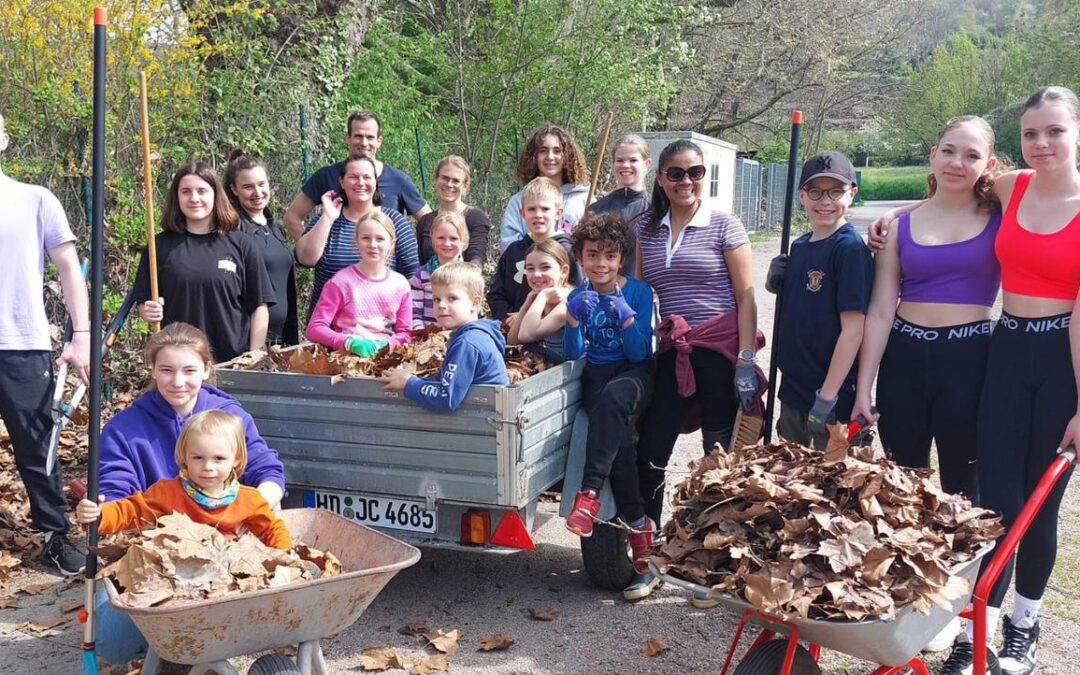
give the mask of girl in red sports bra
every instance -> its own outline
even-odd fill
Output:
[[[977,424],[978,477],[981,506],[1001,512],[1007,526],[1011,526],[1037,482],[1061,448],[1080,445],[1080,416],[1077,412],[1077,372],[1080,368],[1080,334],[1071,339],[1069,325],[1080,316],[1080,175],[1076,164],[1080,141],[1080,102],[1070,89],[1052,86],[1034,94],[1025,104],[1021,124],[1023,158],[1031,170],[1011,172],[995,180],[994,191],[1006,208],[994,247],[1002,271],[1003,313],[993,333]],[[1003,619],[1003,642],[997,656],[1002,672],[1012,675],[1033,673],[1039,634],[1038,611],[1056,560],[1058,513],[1068,480],[1057,483],[1020,545],[1015,560],[1015,602],[1012,616]],[[941,673],[970,673],[972,660],[971,627],[966,636],[961,634]],[[1012,566],[1003,573],[988,600],[989,641],[1013,573]],[[881,219],[871,227],[871,248],[880,249],[884,241]]]

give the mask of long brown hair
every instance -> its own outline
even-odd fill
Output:
[[[574,139],[566,130],[553,124],[545,123],[532,131],[526,143],[525,148],[519,159],[515,174],[515,181],[524,186],[539,175],[536,158],[540,146],[546,136],[551,135],[557,138],[561,146],[563,159],[562,184],[582,185],[588,183],[590,177],[583,153]]]
[[[526,258],[534,252],[549,256],[557,262],[561,270],[565,270],[561,283],[565,286],[569,285],[569,276],[571,268],[569,256],[564,247],[555,239],[548,239],[540,242],[533,243],[526,252]]]
[[[176,172],[171,183],[161,224],[164,230],[181,234],[187,232],[186,219],[179,205],[179,184],[185,176],[193,175],[210,185],[214,192],[214,205],[211,220],[211,230],[219,235],[239,229],[239,217],[228,196],[218,175],[208,163],[201,161],[196,161],[188,164]]]
[[[246,153],[238,148],[231,155],[226,167],[223,182],[230,202],[238,214],[243,213],[243,208],[235,191],[235,187],[239,174],[243,171],[261,167],[266,172],[266,165],[260,158]],[[264,210],[264,214],[268,216],[269,204]]]
[[[950,131],[964,124],[969,124],[976,128],[988,145],[989,158],[996,158],[995,151],[996,136],[993,128],[984,118],[974,115],[966,115],[953,118],[947,122],[939,137],[939,142]],[[1006,172],[999,160],[999,165],[991,172],[986,173],[979,177],[973,188],[978,208],[984,210],[991,210],[1001,205],[993,192],[994,179]],[[937,179],[932,171],[927,178],[927,198],[933,197],[937,189]]]

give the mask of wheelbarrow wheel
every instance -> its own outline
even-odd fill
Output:
[[[580,540],[583,565],[590,580],[594,585],[602,589],[620,591],[627,587],[633,579],[635,573],[630,557],[625,529],[597,523],[592,536]]]
[[[302,675],[302,672],[297,664],[290,658],[281,654],[273,653],[261,656],[251,665],[247,672],[248,675]]]
[[[764,643],[746,655],[735,670],[733,675],[789,675],[782,671],[788,644],[788,639],[775,639]],[[821,675],[821,669],[807,650],[801,645],[797,645],[790,671],[790,675]]]

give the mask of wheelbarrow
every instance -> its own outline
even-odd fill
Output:
[[[114,583],[105,583],[113,607],[129,616],[150,645],[142,671],[148,675],[156,674],[162,659],[192,667],[188,675],[239,675],[227,659],[285,646],[297,646],[297,661],[278,653],[262,655],[246,672],[250,675],[330,675],[319,641],[351,626],[397,572],[414,564],[420,559],[419,549],[323,509],[289,509],[280,514],[294,539],[317,549],[329,551],[339,558],[344,572],[336,576],[174,606],[135,608],[120,603]]]
[[[988,596],[1050,492],[1076,459],[1076,448],[1070,448],[1057,457],[1045,473],[980,577],[980,561],[995,547],[992,542],[978,551],[974,558],[958,566],[952,573],[968,580],[973,588],[970,601],[966,598],[954,601],[951,610],[935,606],[929,616],[918,614],[911,605],[901,609],[893,619],[851,622],[780,618],[761,612],[742,599],[713,594],[721,605],[743,615],[726,656],[721,675],[727,674],[746,628],[751,623],[762,625],[762,630],[733,671],[734,675],[817,675],[822,672],[817,663],[823,646],[879,665],[872,675],[898,675],[907,671],[919,675],[931,675],[919,655],[924,646],[958,615],[974,622],[974,673],[990,672],[997,675],[1001,672],[994,655],[985,648],[987,629],[986,609]],[[662,572],[650,561],[650,570],[669,584],[699,593],[709,593],[709,588]]]

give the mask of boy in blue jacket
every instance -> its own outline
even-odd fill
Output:
[[[509,385],[509,380],[504,359],[505,341],[498,322],[479,318],[484,296],[484,284],[482,274],[476,266],[461,261],[440,266],[430,277],[435,318],[441,328],[453,331],[438,380],[419,379],[409,368],[399,368],[380,378],[388,391],[404,391],[405,397],[421,406],[442,412],[453,412],[463,403],[471,385],[478,384]]]
[[[621,217],[613,213],[586,214],[573,233],[573,251],[588,283],[570,293],[567,300],[567,321],[564,331],[564,352],[571,359],[586,355],[586,365],[582,376],[583,400],[589,419],[585,465],[581,488],[565,526],[580,537],[591,537],[600,506],[598,494],[609,477],[619,512],[631,529],[629,537],[636,571],[647,576],[647,559],[652,547],[655,524],[646,517],[640,493],[631,420],[645,408],[652,389],[653,372],[652,349],[653,290],[647,283],[620,275],[620,268],[630,251],[631,237]],[[656,584],[637,584],[624,591],[624,597],[636,600],[649,594]]]

